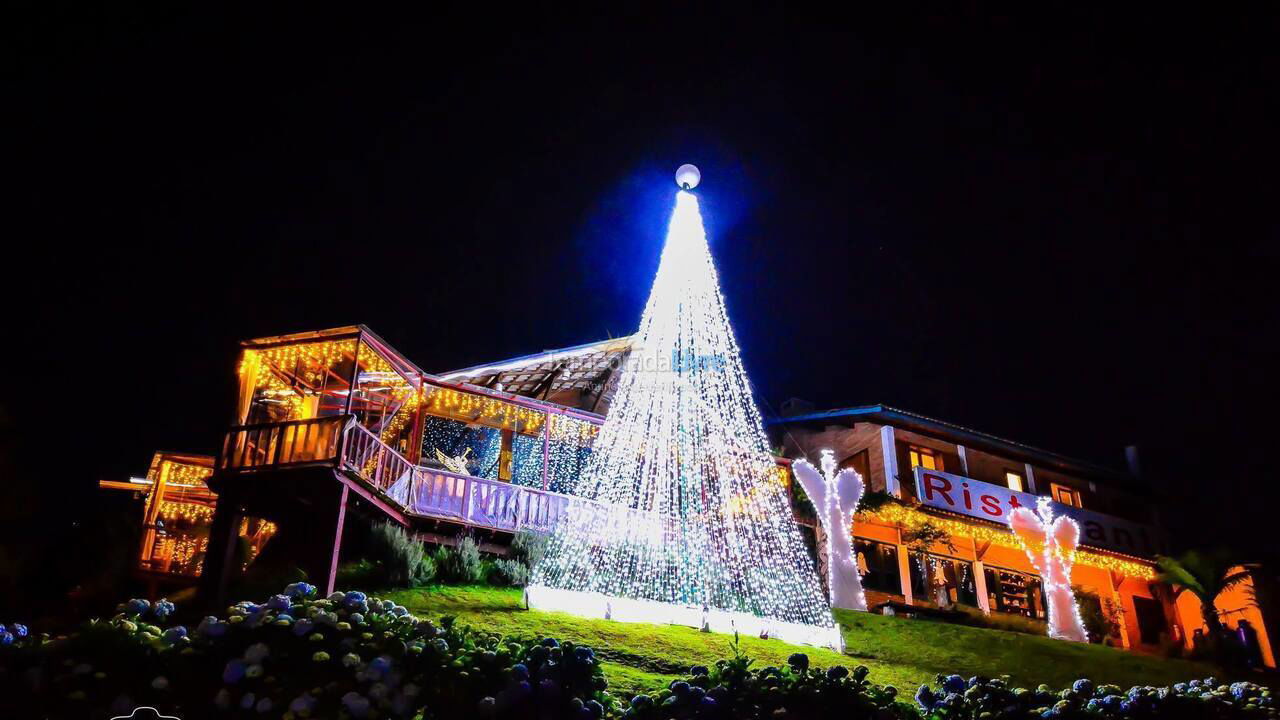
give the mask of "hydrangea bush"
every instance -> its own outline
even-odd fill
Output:
[[[616,710],[593,650],[551,640],[533,641],[505,638],[442,619],[438,624],[412,616],[403,606],[354,591],[317,599],[315,587],[297,582],[263,603],[241,602],[229,608],[225,617],[207,616],[194,627],[157,625],[175,610],[165,601],[130,600],[111,620],[92,622],[68,636],[32,638],[25,631],[0,650],[0,717],[107,718],[145,705],[182,718],[329,718],[566,717],[595,720]]]
[[[936,679],[937,687],[922,685],[914,696],[924,716],[930,720],[981,718],[985,720],[1014,720],[1028,718],[1094,719],[1181,718],[1210,720],[1241,718],[1280,718],[1280,711],[1270,689],[1251,683],[1239,682],[1226,685],[1211,677],[1165,687],[1135,686],[1126,691],[1115,685],[1098,685],[1087,679],[1078,680],[1071,686],[1056,693],[1044,684],[1035,689],[1010,687],[1006,679],[938,675]]]
[[[198,718],[336,718],[343,719],[544,718],[658,720],[680,719],[801,718],[964,720],[1198,718],[1280,718],[1272,691],[1250,683],[1221,684],[1212,677],[1160,688],[1099,685],[1083,679],[1063,690],[1014,688],[1004,679],[938,675],[934,685],[920,686],[913,699],[901,697],[895,687],[872,684],[867,667],[812,668],[806,654],[793,654],[785,666],[758,668],[732,644],[732,656],[709,666],[696,666],[662,691],[621,701],[611,697],[593,649],[555,640],[502,637],[461,625],[446,617],[437,623],[412,616],[403,606],[355,591],[318,598],[314,586],[296,582],[262,603],[242,602],[194,624],[162,626],[176,612],[172,602],[131,599],[111,620],[96,620],[65,636],[36,635],[20,624],[0,625],[0,718],[109,718],[146,705],[187,720]]]

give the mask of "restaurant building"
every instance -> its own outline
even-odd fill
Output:
[[[1109,641],[1120,647],[1156,652],[1176,643],[1191,649],[1196,629],[1203,629],[1198,603],[1190,593],[1176,595],[1172,587],[1156,581],[1155,555],[1167,552],[1167,539],[1151,489],[1133,472],[1122,472],[885,405],[871,405],[815,412],[795,400],[783,405],[783,417],[770,421],[770,431],[788,457],[817,460],[823,449],[832,450],[841,467],[853,467],[864,479],[868,494],[854,520],[855,553],[869,607],[901,612],[976,609],[985,614],[1021,616],[1035,622],[1047,619],[1042,582],[1007,522],[1013,507],[1035,508],[1039,497],[1051,498],[1054,513],[1074,518],[1082,533],[1071,580],[1081,603],[1092,603],[1114,621],[1116,631]],[[1275,667],[1274,655],[1260,614],[1244,586],[1220,595],[1217,604],[1223,622],[1233,629],[1244,618],[1257,630],[1266,665]]]
[[[243,341],[238,367],[239,391],[228,403],[232,420],[216,457],[158,452],[146,477],[102,484],[105,488],[132,491],[146,496],[138,571],[152,585],[198,581],[206,597],[223,598],[229,579],[265,552],[289,559],[327,592],[333,588],[348,514],[358,513],[396,523],[424,540],[448,544],[463,530],[497,552],[520,530],[550,531],[564,514],[600,511],[595,503],[570,495],[609,406],[632,339],[619,338],[441,373],[427,373],[363,325]],[[1046,610],[1039,580],[1006,523],[1009,509],[1047,495],[1083,528],[1073,581],[1102,607],[1115,607],[1118,646],[1154,650],[1164,643],[1189,643],[1200,617],[1195,603],[1155,581],[1153,556],[1162,549],[1165,536],[1147,490],[1136,477],[878,404],[825,412],[798,412],[770,423],[785,456],[777,458],[779,481],[791,484],[790,458],[816,459],[824,448],[862,475],[870,492],[853,525],[858,562],[870,607],[904,613],[964,608],[1042,621]],[[1268,665],[1275,664],[1260,616],[1239,593],[1219,600],[1225,618],[1246,617],[1258,628]],[[913,538],[923,526],[944,534],[926,548]],[[821,533],[802,499],[796,503],[798,521]]]

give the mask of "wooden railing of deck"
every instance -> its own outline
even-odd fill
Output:
[[[399,453],[383,444],[372,432],[353,421],[347,428],[343,446],[343,469],[357,474],[403,508],[407,514],[422,517],[450,520],[469,525],[513,532],[523,529],[548,530],[577,503],[586,501],[570,496],[489,479],[475,477],[413,465]]]
[[[249,470],[293,466],[312,463],[330,462],[337,458],[343,429],[350,416],[333,416],[328,417],[246,426],[235,426],[227,433],[217,467],[222,470]]]

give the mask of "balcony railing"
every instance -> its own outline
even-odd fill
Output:
[[[357,475],[399,505],[410,515],[454,521],[468,525],[513,532],[523,529],[548,530],[580,500],[569,496],[494,480],[474,477],[414,465],[399,453],[383,444],[375,435],[358,423],[352,422],[347,427],[343,444],[342,469]]]
[[[218,460],[218,469],[244,471],[333,461],[337,457],[343,428],[350,416],[332,416],[319,418],[258,425],[233,427],[226,435],[221,455]]]

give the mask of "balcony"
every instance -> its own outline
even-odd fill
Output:
[[[454,522],[472,527],[511,532],[527,529],[548,531],[574,504],[590,502],[554,492],[417,465],[389,446],[349,415],[232,428],[226,436],[217,466],[224,473],[247,474],[312,466],[327,466],[353,477],[408,517]]]

